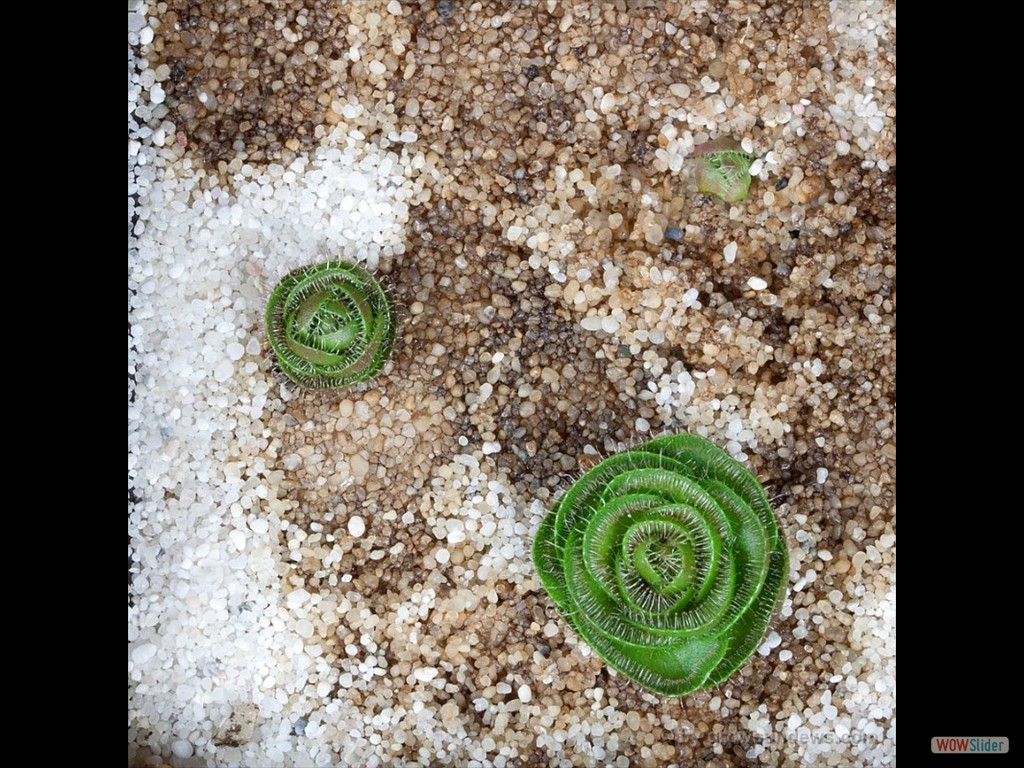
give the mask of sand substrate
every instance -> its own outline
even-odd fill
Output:
[[[476,2],[172,1],[129,12],[129,457],[128,764],[132,766],[420,765],[429,766],[892,765],[895,760],[895,11],[894,2]],[[601,457],[666,431],[698,431],[747,464],[769,490],[791,548],[790,595],[760,650],[726,685],[679,699],[653,697],[607,668],[569,631],[534,578],[529,546],[541,515],[571,480]],[[340,395],[298,390],[277,372],[261,324],[267,293],[290,268],[331,256],[362,262],[386,280],[402,315],[396,355],[376,381]],[[697,193],[692,171],[694,144],[733,135],[758,157],[750,197],[732,205]]]

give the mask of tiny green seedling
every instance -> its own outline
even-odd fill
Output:
[[[712,194],[729,203],[741,201],[747,197],[751,182],[750,168],[755,158],[743,150],[741,144],[733,138],[726,137],[698,145],[694,149],[695,173],[698,189],[701,193]]]

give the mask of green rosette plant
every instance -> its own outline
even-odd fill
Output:
[[[645,688],[664,696],[680,696],[725,682],[751,656],[763,636],[786,590],[789,552],[763,488],[745,468],[711,442],[692,434],[662,436],[603,460],[575,482],[542,520],[534,541],[533,558],[541,582],[565,618],[605,662]]]
[[[367,380],[379,373],[391,356],[395,339],[394,313],[390,299],[382,285],[363,266],[336,260],[302,267],[291,272],[275,287],[268,301],[265,318],[266,331],[282,372],[300,386],[317,389],[341,389]]]
[[[693,153],[695,158],[695,176],[699,192],[714,195],[729,203],[741,201],[747,197],[751,183],[750,168],[755,158],[743,150],[739,141],[731,138],[721,138],[695,146]]]

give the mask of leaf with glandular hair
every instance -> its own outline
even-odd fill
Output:
[[[750,168],[755,158],[743,150],[740,142],[730,138],[721,138],[695,146],[693,153],[695,157],[695,176],[699,192],[717,196],[729,203],[741,201],[747,197],[751,182]]]
[[[291,272],[276,286],[268,302],[265,320],[267,334],[281,370],[287,377],[303,387],[322,389],[341,389],[372,378],[385,366],[393,350],[395,338],[394,312],[389,297],[379,282],[363,267],[343,261],[331,261],[299,268]]]
[[[533,558],[541,583],[566,619],[604,661],[640,685],[664,696],[679,696],[722,683],[744,664],[758,646],[783,596],[788,575],[788,551],[775,516],[759,483],[745,468],[712,443],[694,434],[662,436],[600,462],[576,481],[542,520],[534,541]]]

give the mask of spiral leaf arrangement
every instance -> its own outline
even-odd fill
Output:
[[[760,484],[746,469],[709,441],[693,434],[658,437],[632,450],[609,457],[581,476],[542,520],[534,542],[533,557],[541,582],[564,616],[605,662],[645,688],[666,696],[680,696],[724,682],[745,662],[760,642],[786,587],[789,554],[775,517]]]
[[[286,376],[303,387],[322,389],[340,389],[368,380],[378,373],[388,361],[394,347],[395,329],[391,301],[381,284],[363,267],[343,261],[331,261],[295,269],[276,286],[268,302],[265,321],[267,334],[281,369]]]
[[[697,145],[694,149],[696,160],[696,170],[695,174],[699,193],[713,194],[730,203],[740,201],[747,197],[751,182],[750,168],[754,157],[742,150],[741,143],[731,138],[723,138]]]

